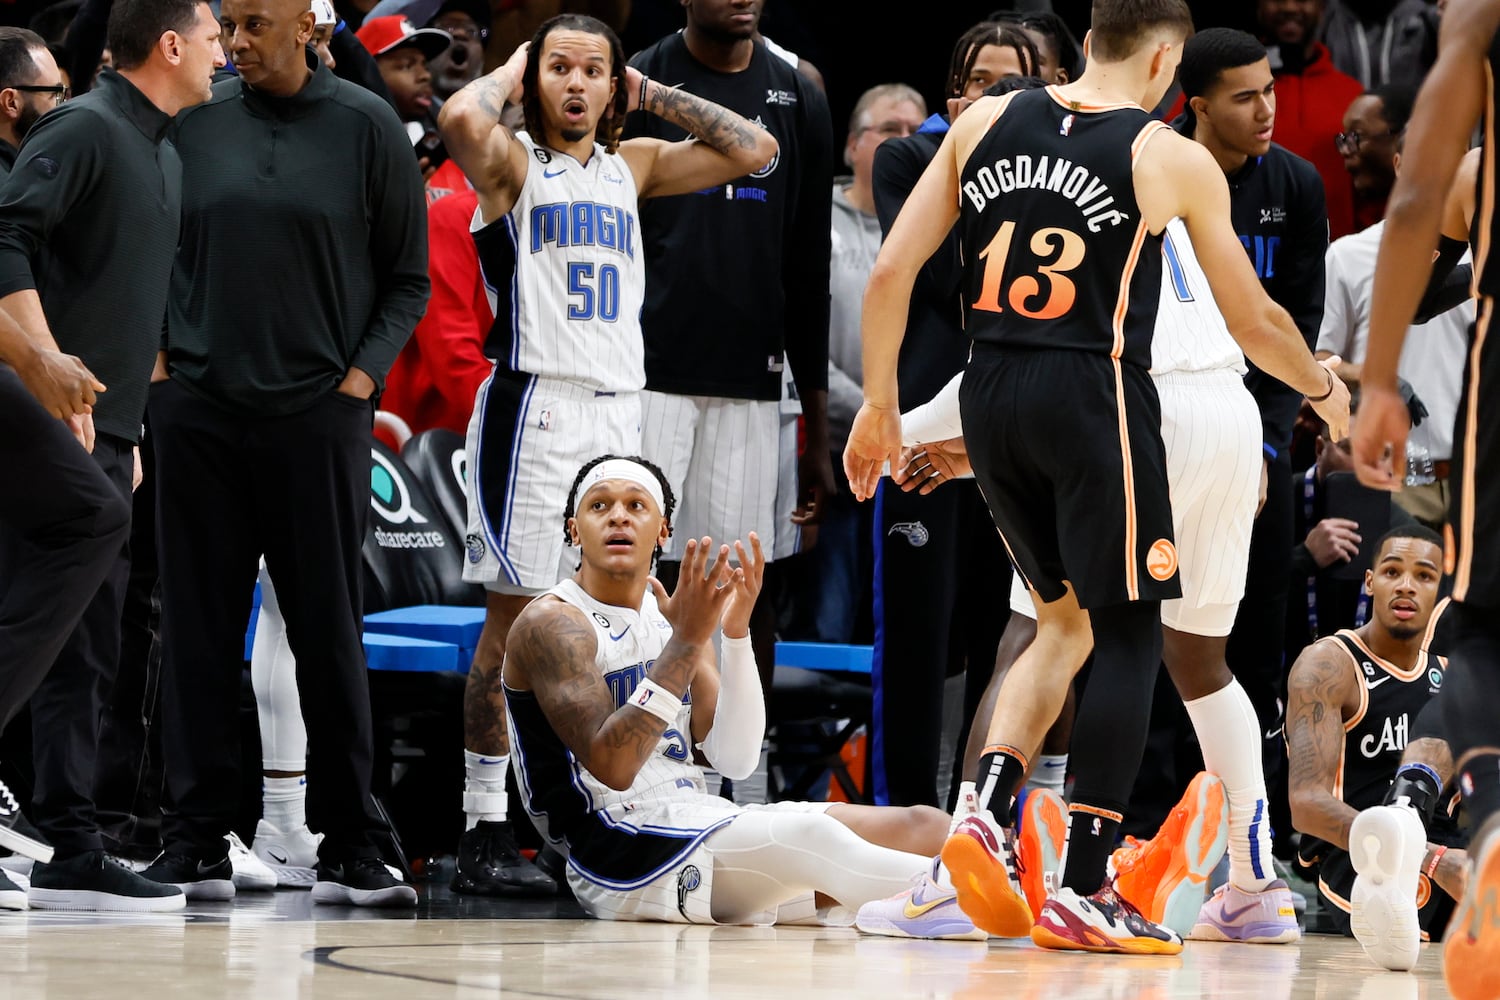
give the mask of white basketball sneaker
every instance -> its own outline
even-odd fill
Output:
[[[290,831],[283,831],[262,818],[258,824],[253,844],[253,854],[265,864],[275,876],[277,887],[311,889],[316,881],[317,852],[322,839],[322,834],[313,835],[305,824]]]
[[[1363,810],[1353,822],[1349,836],[1349,855],[1357,874],[1351,894],[1351,930],[1371,960],[1384,968],[1398,971],[1411,970],[1420,955],[1420,930],[1416,898],[1421,866],[1426,850],[1426,832],[1416,812],[1405,805],[1384,805]]]
[[[226,836],[229,846],[229,857],[233,871],[232,880],[234,887],[240,891],[272,891],[278,886],[278,878],[267,864],[250,851],[236,833],[232,832]]]

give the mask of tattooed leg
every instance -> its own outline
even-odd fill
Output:
[[[534,599],[530,596],[489,593],[485,623],[476,647],[475,655],[467,680],[464,697],[464,736],[466,749],[489,756],[502,756],[509,753],[509,740],[505,722],[505,705],[501,680],[501,671],[510,630],[520,612]]]

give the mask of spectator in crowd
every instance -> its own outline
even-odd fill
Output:
[[[949,792],[937,789],[944,682],[950,674],[966,670],[965,720],[970,719],[988,678],[1004,623],[975,605],[1008,573],[1010,565],[976,484],[964,481],[929,497],[906,492],[883,480],[873,514],[875,555],[873,683],[871,767],[874,802],[893,805],[936,804]],[[1029,39],[1013,25],[980,22],[963,33],[952,48],[944,93],[948,113],[931,115],[915,135],[882,143],[873,160],[873,195],[882,230],[886,235],[956,118],[985,93],[998,51],[1025,71],[1034,70],[1039,60]],[[902,408],[926,401],[963,368],[971,345],[963,326],[959,233],[956,226],[919,274],[914,289],[897,374]]]
[[[870,88],[855,102],[842,159],[853,175],[836,180],[833,190],[828,420],[831,455],[841,455],[853,417],[862,403],[860,317],[866,280],[880,246],[881,232],[871,181],[876,150],[887,140],[912,135],[926,118],[926,105],[921,95],[907,84],[891,83]],[[861,599],[866,598],[872,565],[869,507],[854,503],[844,480],[828,505],[800,592],[803,612],[814,626],[812,637],[822,642],[851,642]]]
[[[1370,620],[1357,628],[1331,632],[1301,651],[1290,671],[1286,739],[1291,766],[1291,815],[1301,838],[1297,861],[1315,882],[1335,928],[1348,936],[1354,909],[1363,902],[1354,885],[1360,861],[1351,858],[1362,810],[1402,800],[1403,819],[1426,846],[1417,883],[1372,892],[1404,891],[1413,917],[1410,939],[1402,949],[1365,946],[1375,960],[1390,968],[1408,969],[1416,962],[1419,930],[1438,941],[1466,878],[1465,841],[1441,802],[1443,788],[1453,777],[1454,761],[1447,743],[1430,729],[1436,713],[1425,711],[1442,687],[1448,662],[1426,648],[1442,606],[1438,596],[1443,562],[1442,538],[1429,529],[1415,525],[1393,529],[1382,538],[1362,581],[1373,606]],[[1395,939],[1397,927],[1381,928]]]
[[[1342,130],[1336,137],[1337,150],[1343,158],[1352,188],[1355,232],[1362,231],[1384,218],[1386,203],[1395,180],[1398,141],[1410,118],[1415,92],[1406,86],[1386,85],[1367,92],[1353,100],[1344,113]]]
[[[382,100],[334,76],[307,47],[316,19],[304,0],[224,0],[219,23],[239,77],[216,84],[213,100],[178,120],[177,141],[184,173],[183,236],[151,399],[151,422],[157,450],[159,519],[174,528],[159,538],[162,603],[164,740],[170,810],[163,828],[164,853],[145,874],[198,898],[223,899],[235,892],[225,838],[238,812],[239,754],[224,734],[234,731],[247,615],[261,555],[278,587],[308,733],[308,820],[321,834],[313,901],[365,905],[415,905],[416,893],[384,868],[373,839],[383,826],[371,795],[372,725],[362,634],[360,553],[367,531],[373,399],[425,306],[428,290],[421,178],[402,126]],[[245,295],[248,286],[276,287],[277,294]]]
[[[433,77],[428,66],[429,61],[446,52],[452,44],[452,38],[444,31],[433,28],[415,28],[403,14],[367,20],[355,35],[376,60],[381,76],[392,96],[398,116],[407,124],[410,133],[412,124],[435,128],[433,105],[434,100]]]
[[[1322,316],[1327,223],[1323,185],[1313,166],[1272,141],[1276,116],[1275,83],[1265,48],[1252,37],[1236,32],[1216,32],[1212,44],[1198,43],[1179,68],[1179,80],[1189,107],[1173,127],[1207,147],[1229,180],[1232,223],[1268,296],[1288,312],[1312,348]],[[1303,396],[1250,363],[1246,382],[1260,409],[1263,428],[1263,499],[1252,536],[1246,588],[1227,649],[1228,664],[1256,707],[1266,739],[1263,749],[1266,779],[1272,802],[1272,824],[1283,839],[1279,849],[1288,849],[1284,786],[1285,758],[1279,737],[1284,672],[1282,638],[1288,591],[1288,557],[1293,543],[1290,441]]]
[[[1473,301],[1469,299],[1414,326],[1400,359],[1399,376],[1411,385],[1427,416],[1414,424],[1407,443],[1406,488],[1394,495],[1395,502],[1426,526],[1440,531],[1448,508],[1448,486],[1454,424],[1469,340],[1469,327],[1477,315]],[[1332,242],[1326,257],[1327,285],[1324,315],[1317,342],[1318,357],[1341,356],[1338,374],[1353,387],[1360,381],[1368,336],[1375,260],[1385,225],[1383,219],[1364,231]],[[1404,137],[1397,137],[1394,167],[1399,173]]]
[[[509,738],[501,676],[511,625],[535,597],[556,584],[572,559],[556,521],[578,466],[601,453],[633,453],[641,432],[639,393],[646,381],[645,350],[638,326],[646,279],[638,203],[643,199],[688,194],[742,175],[775,157],[778,145],[768,133],[726,108],[646,77],[626,65],[618,38],[606,24],[581,15],[560,15],[517,49],[503,66],[455,94],[442,110],[442,132],[478,196],[474,242],[497,317],[484,346],[496,365],[478,393],[467,440],[470,481],[464,576],[487,590],[486,616],[467,681],[464,700],[465,820],[453,890],[476,895],[551,894],[556,884],[519,853],[508,817]],[[644,106],[697,141],[620,140],[620,127],[627,113]],[[556,224],[568,202],[591,209],[587,232]],[[503,105],[513,92],[521,94],[527,128],[518,132],[505,123]]]
[[[630,65],[650,78],[668,80],[758,121],[780,144],[771,163],[723,187],[723,196],[652,200],[641,208],[642,241],[647,265],[646,297],[641,319],[646,349],[647,390],[642,403],[642,452],[664,470],[681,502],[677,522],[680,537],[774,537],[783,367],[789,363],[803,411],[806,442],[799,462],[797,520],[811,524],[821,519],[834,488],[827,424],[829,281],[831,239],[832,131],[826,99],[812,82],[754,40],[760,9],[725,0],[696,0],[686,8],[687,26],[633,57]],[[676,140],[687,135],[679,125],[663,118],[638,115],[626,122],[626,135]],[[754,622],[757,660],[767,675],[773,663],[770,601],[763,596]],[[681,542],[673,539],[663,552],[665,578],[673,580]],[[716,337],[702,336],[707,317],[712,315]]]
[[[1299,541],[1291,548],[1289,590],[1294,598],[1287,601],[1286,644],[1288,663],[1314,641],[1343,629],[1361,627],[1370,621],[1372,599],[1359,575],[1344,570],[1359,554],[1364,537],[1377,536],[1394,527],[1408,529],[1417,522],[1384,495],[1378,508],[1386,515],[1373,524],[1348,517],[1349,509],[1329,510],[1329,476],[1339,472],[1353,476],[1348,439],[1331,441],[1325,425],[1315,442],[1316,462],[1305,471],[1293,475],[1293,488],[1297,501],[1294,511],[1293,537]]]
[[[494,314],[470,228],[478,202],[477,194],[464,182],[462,189],[437,199],[428,206],[428,264],[431,294],[426,312],[391,369],[381,407],[404,418],[415,433],[441,426],[460,434],[466,433],[479,387],[490,374],[494,364],[484,353],[485,340],[494,322]]]
[[[110,22],[110,42],[121,69],[104,71],[98,90],[41,118],[29,134],[25,150],[0,191],[0,308],[19,323],[34,346],[67,350],[81,356],[109,388],[92,411],[75,417],[75,432],[126,505],[136,482],[136,457],[152,357],[160,341],[174,253],[179,242],[182,168],[173,144],[165,141],[175,114],[208,98],[211,75],[224,61],[209,4],[181,0],[117,0]],[[45,680],[33,675],[21,683],[39,686],[31,701],[36,778],[34,820],[55,851],[50,863],[36,866],[28,899],[38,908],[155,910],[182,908],[181,891],[155,884],[106,860],[94,807],[99,715],[116,673],[120,652],[122,607],[131,563],[126,539],[121,536],[101,585]],[[7,536],[4,579],[18,580],[9,564],[22,552]]]
[[[68,93],[56,63],[41,37],[25,28],[0,27],[0,176],[8,174],[15,161],[22,140],[41,115],[63,103]]]
[[[1275,142],[1313,164],[1323,181],[1332,239],[1354,232],[1352,187],[1334,138],[1342,131],[1344,111],[1363,90],[1359,82],[1337,69],[1327,48],[1317,37],[1325,0],[1256,0],[1256,17],[1259,36],[1265,44],[1276,83]]]
[[[1439,12],[1428,0],[1327,0],[1320,37],[1329,48],[1335,65],[1367,89],[1374,89],[1389,84],[1415,89],[1436,59]]]
[[[484,45],[489,36],[490,5],[482,0],[446,0],[426,26],[446,33],[452,40],[452,44],[436,56],[429,58],[428,67],[433,77],[433,88],[439,101],[445,100],[480,75],[483,67]]]

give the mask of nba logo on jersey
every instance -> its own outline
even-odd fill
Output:
[[[1092,821],[1092,828],[1091,830],[1092,836],[1099,837],[1102,833],[1102,829],[1101,818],[1095,817]]]
[[[1062,120],[1059,132],[1061,136],[1069,136],[1075,120],[1074,114],[1069,114]]]

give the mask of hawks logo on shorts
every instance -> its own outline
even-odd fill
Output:
[[[1151,547],[1146,560],[1147,570],[1154,580],[1164,582],[1172,578],[1178,567],[1178,555],[1175,547],[1170,540],[1163,538],[1157,540]]]

